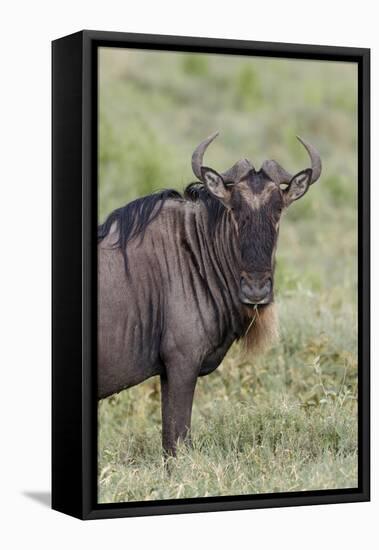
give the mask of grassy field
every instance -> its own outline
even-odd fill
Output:
[[[303,199],[293,204],[283,219],[277,255],[276,294],[280,318],[281,338],[275,348],[252,363],[241,361],[238,346],[234,346],[217,371],[198,381],[193,412],[193,449],[181,448],[168,476],[163,465],[161,447],[160,392],[157,378],[102,401],[99,407],[99,502],[106,502],[309,490],[357,486],[357,248],[356,187],[357,95],[355,66],[347,63],[237,58],[103,49],[100,56],[100,91],[99,222],[111,211],[134,198],[165,187],[182,189],[192,179],[190,157],[197,143],[217,129],[222,133],[207,153],[206,164],[223,171],[240,158],[248,157],[258,169],[265,158],[275,158],[293,173],[307,166],[307,156],[295,138],[296,133],[315,144],[321,152],[324,168],[322,176]]]

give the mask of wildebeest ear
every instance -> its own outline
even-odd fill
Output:
[[[226,186],[224,181],[221,175],[214,170],[210,168],[206,167],[201,167],[202,178],[209,192],[217,198],[227,207],[230,200],[231,190]]]
[[[285,200],[287,205],[291,204],[293,201],[297,200],[303,196],[307,191],[309,187],[312,174],[312,169],[305,169],[297,174],[293,177],[284,193]]]

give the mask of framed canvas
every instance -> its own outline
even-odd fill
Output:
[[[369,500],[370,467],[369,292],[369,55],[368,49],[90,31],[83,31],[52,42],[53,78],[53,289],[52,508],[83,519],[365,501]]]

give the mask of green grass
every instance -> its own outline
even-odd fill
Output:
[[[100,54],[99,219],[134,198],[166,186],[181,189],[193,178],[190,166],[191,151],[206,136],[218,129],[222,132],[207,154],[206,163],[222,171],[239,159],[247,156],[258,169],[265,158],[275,158],[292,172],[306,167],[308,158],[294,137],[299,134],[319,147],[323,161],[323,176],[303,198],[292,205],[282,221],[277,256],[276,289],[281,331],[280,341],[269,353],[251,362],[242,361],[235,345],[216,372],[198,381],[193,410],[193,449],[181,447],[167,474],[162,461],[159,381],[155,378],[99,403],[99,502],[245,494],[350,487],[357,486],[357,279],[356,68],[352,64],[240,58],[105,49]]]

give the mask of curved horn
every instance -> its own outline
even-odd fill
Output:
[[[268,160],[263,163],[262,169],[270,178],[274,182],[279,185],[282,184],[289,184],[293,176],[283,168],[274,160]],[[305,148],[310,156],[311,162],[312,177],[310,183],[312,184],[319,179],[322,167],[320,155],[316,149],[310,144],[298,136],[295,136]]]
[[[200,143],[193,153],[192,158],[192,169],[196,177],[201,181],[202,181],[201,169],[204,155],[205,151],[209,145],[219,134],[219,132],[216,132],[210,136],[206,139]]]
[[[242,159],[236,163],[228,170],[222,174],[225,183],[238,183],[253,168],[252,164],[246,159]]]
[[[321,158],[317,150],[310,144],[298,136],[295,137],[300,141],[307,151],[310,157],[311,162],[312,176],[310,184],[312,184],[319,179],[321,173],[322,167]]]
[[[283,184],[289,184],[293,176],[283,168],[274,160],[266,160],[262,166],[262,170],[269,176],[272,181],[278,185]]]

